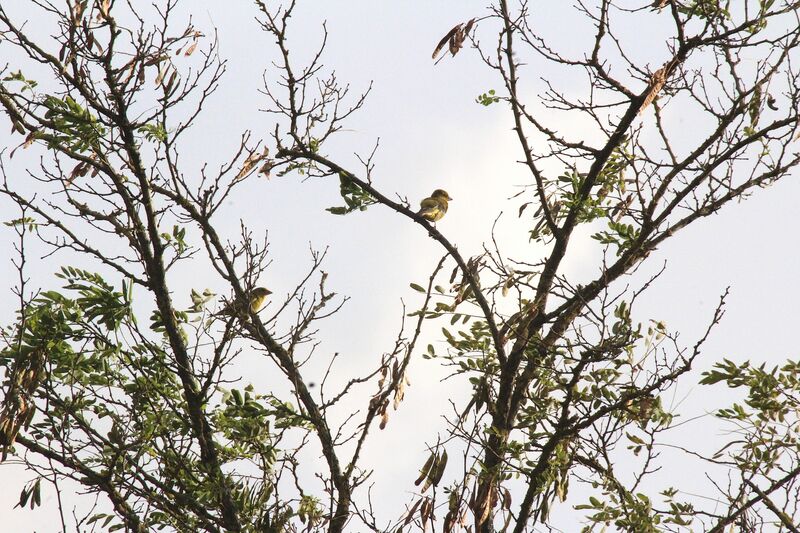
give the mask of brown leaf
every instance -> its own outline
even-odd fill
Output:
[[[474,23],[475,19],[474,18],[469,21],[462,27],[460,27],[450,39],[449,50],[454,57],[462,47],[465,40],[468,34]]]
[[[45,353],[42,348],[38,348],[18,357],[10,371],[8,380],[11,384],[0,406],[0,447],[2,447],[2,456],[0,460],[5,460],[9,449],[14,443],[20,429],[26,428],[31,421],[35,410],[35,404],[33,400],[34,393],[38,388],[45,371]]]
[[[641,115],[646,108],[653,102],[666,83],[667,77],[667,64],[656,71],[651,77],[649,85],[649,89],[639,110],[638,114]]]
[[[427,531],[427,522],[432,518],[433,510],[433,505],[432,501],[428,496],[425,500],[420,508],[420,516],[422,523],[423,531]]]
[[[132,78],[135,72],[135,63],[131,62],[129,66],[124,70],[120,71],[119,83],[122,85],[126,85]],[[125,75],[123,80],[122,76],[123,73]]]
[[[768,95],[767,100],[767,105],[770,109],[774,111],[778,111],[780,109],[779,108],[776,103],[776,99],[772,95]]]
[[[88,0],[83,0],[75,3],[71,10],[71,14],[72,22],[75,27],[79,26],[84,12],[86,8]]]
[[[516,280],[512,272],[512,274],[503,285],[501,291],[501,293],[503,297],[507,296],[509,289],[513,287]]]
[[[628,207],[630,206],[633,200],[633,193],[629,193],[627,196],[614,207],[611,214],[611,218],[617,223],[627,212]]]
[[[88,163],[84,162],[80,162],[74,167],[65,183],[70,186],[77,177],[84,177],[88,172],[91,167]]]
[[[417,486],[427,477],[434,463],[436,458],[436,454],[432,451],[431,453],[421,469],[419,477],[415,480],[414,485]]]
[[[149,58],[143,62],[144,66],[150,66],[155,65],[167,59],[167,56],[162,54],[158,54],[160,55],[156,55]]]
[[[455,26],[443,37],[437,45],[432,55],[434,61],[447,43],[451,56],[455,56],[463,46],[463,44],[474,24],[476,19],[474,18],[469,20],[466,24],[462,23]]]
[[[252,171],[258,159],[258,156],[252,153],[244,162],[242,167],[233,181],[237,181],[242,179]]]
[[[479,530],[483,524],[487,519],[490,513],[491,509],[491,502],[489,497],[485,497],[480,499],[476,503],[477,509],[475,509],[475,524],[476,530]]]
[[[456,523],[462,502],[460,494],[455,490],[450,492],[448,507],[448,512],[445,517],[442,529],[443,533],[451,533]]]
[[[435,59],[444,47],[456,32],[461,28],[462,24],[458,24],[449,31],[440,41],[437,45],[432,55],[432,59]]]
[[[470,493],[470,498],[467,504],[469,508],[474,510],[475,508],[477,489],[478,491],[478,482],[477,477],[473,483],[472,491]]]
[[[509,510],[510,510],[512,502],[512,497],[510,492],[507,488],[503,488],[503,500],[502,505],[504,509]]]
[[[566,500],[568,493],[568,484],[569,478],[565,477],[558,482],[556,486],[556,494],[562,503]]]
[[[379,429],[383,430],[386,426],[388,423],[389,418],[388,414],[388,410],[385,404],[384,406],[381,413],[381,421],[379,425]]]
[[[443,533],[451,533],[455,524],[455,518],[450,510],[447,514],[445,517],[443,527]]]
[[[86,33],[87,49],[91,49],[94,44],[94,36],[92,32],[87,30]]]
[[[169,94],[176,80],[177,76],[177,70],[173,70],[173,72],[168,81],[165,87],[165,92]]]
[[[155,80],[155,85],[157,86],[161,85],[162,82],[166,74],[169,69],[169,66],[165,67],[162,67],[159,71],[159,73]]]
[[[450,277],[449,282],[450,284],[454,283],[456,277],[459,271],[459,267],[457,265],[453,270]]]
[[[446,449],[445,451],[444,449],[436,464],[435,470],[432,481],[434,486],[437,486],[441,479],[445,470],[447,463],[448,458]]]
[[[102,0],[98,7],[101,15],[104,17],[102,18],[108,18],[109,16],[111,0]]]
[[[421,499],[418,499],[407,513],[406,517],[404,520],[404,525],[408,525],[413,519],[413,516],[417,509],[423,501],[423,498],[419,498]]]
[[[471,533],[471,525],[467,525],[467,509],[463,509],[460,515],[458,523],[469,533]]]
[[[234,179],[236,181],[242,179],[252,172],[256,165],[262,161],[268,158],[270,148],[265,146],[262,152],[258,153],[254,151],[251,151],[245,160],[242,168]],[[264,167],[263,166],[261,170],[262,172]]]
[[[270,178],[271,171],[274,166],[274,162],[272,160],[268,160],[260,167],[259,172],[259,174],[263,174],[266,178]]]
[[[449,42],[449,50],[452,56],[455,56],[462,47],[463,46],[464,36],[463,32],[460,28],[451,38]]]
[[[434,459],[432,463],[425,479],[425,482],[420,492],[424,493],[429,488],[432,486],[437,486],[443,475],[447,462],[447,454],[445,449],[442,454],[435,453]]]
[[[20,148],[26,149],[33,144],[36,138],[35,132],[29,133],[24,142],[12,150],[10,154],[9,153],[9,158],[13,158],[16,151]],[[24,129],[19,132],[24,134]]]
[[[190,47],[185,51],[184,56],[190,56],[196,49],[198,45],[198,41],[194,41]]]
[[[403,399],[405,390],[405,380],[401,379],[396,390],[393,402],[393,409],[396,410]]]
[[[472,28],[476,20],[475,18],[471,18],[466,24],[464,28],[464,35],[468,35]]]

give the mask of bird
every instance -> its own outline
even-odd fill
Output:
[[[257,287],[251,292],[249,300],[250,308],[250,312],[255,313],[259,312],[266,304],[266,298],[273,292],[268,289],[264,287]]]
[[[267,297],[273,292],[264,287],[255,287],[249,294],[247,300],[249,303],[249,313],[258,313],[266,304]],[[244,314],[246,307],[241,300],[236,300],[236,301],[228,303],[225,306],[217,315],[227,315],[234,316]]]
[[[430,197],[423,199],[420,203],[420,210],[416,213],[425,219],[434,223],[442,218],[448,210],[448,201],[452,200],[448,193],[442,189],[436,189]]]

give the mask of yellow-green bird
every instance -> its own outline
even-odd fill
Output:
[[[266,304],[266,298],[273,292],[268,289],[264,287],[256,287],[251,293],[249,298],[250,310],[252,313],[256,313],[260,311]]]
[[[420,209],[417,214],[434,223],[442,218],[446,213],[448,209],[448,201],[453,200],[446,191],[442,189],[436,189],[430,197],[423,199],[420,203]]]
[[[264,287],[255,287],[250,293],[248,298],[249,306],[249,311],[252,313],[258,313],[266,304],[267,297],[273,292]],[[224,314],[233,316],[243,314],[245,307],[241,301],[236,301],[227,304],[218,314]]]

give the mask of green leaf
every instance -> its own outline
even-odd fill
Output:
[[[167,132],[161,124],[146,124],[139,127],[137,131],[143,134],[148,141],[153,142],[165,143],[168,138]]]
[[[491,89],[486,93],[481,94],[476,98],[476,102],[486,107],[487,107],[500,101],[500,97],[495,95],[495,90]]]
[[[327,208],[326,211],[336,215],[345,215],[357,210],[364,211],[369,206],[378,202],[369,192],[362,189],[352,178],[353,177],[345,172],[339,173],[340,181],[340,194],[346,205]]]

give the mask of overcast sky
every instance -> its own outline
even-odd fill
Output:
[[[391,196],[394,192],[415,203],[436,188],[445,188],[455,200],[438,227],[466,257],[478,253],[501,209],[500,238],[510,252],[534,258],[542,251],[527,243],[526,229],[515,220],[521,200],[506,200],[531,180],[521,166],[510,113],[500,105],[484,107],[474,103],[477,95],[502,85],[469,48],[435,66],[429,57],[436,43],[454,24],[485,14],[475,1],[393,2],[327,0],[302,2],[294,18],[289,43],[302,59],[319,42],[321,21],[327,21],[329,35],[326,62],[356,92],[375,82],[367,103],[325,153],[352,165],[354,152],[367,153],[380,138],[373,179],[377,188]],[[667,271],[640,300],[636,318],[662,320],[690,346],[708,325],[720,293],[732,286],[726,316],[709,341],[695,374],[684,381],[675,397],[688,417],[712,410],[724,398],[709,398],[696,384],[700,372],[719,359],[766,361],[774,365],[797,355],[795,343],[800,295],[797,280],[800,263],[796,216],[800,188],[795,175],[688,228],[650,256],[641,275],[654,274],[666,261]],[[378,360],[392,346],[402,312],[401,298],[412,309],[421,300],[408,283],[425,281],[443,252],[420,227],[381,206],[340,218],[323,210],[339,203],[338,182],[275,178],[254,180],[233,198],[221,227],[234,237],[240,217],[253,227],[269,229],[272,264],[262,282],[280,295],[294,287],[309,264],[309,247],[329,250],[325,265],[331,289],[352,298],[341,312],[322,327],[323,352],[344,354],[338,370],[343,378]],[[191,2],[195,27],[209,34],[218,27],[221,56],[230,62],[220,87],[185,143],[183,161],[197,168],[209,161],[212,168],[229,158],[244,128],[266,139],[273,118],[257,111],[266,106],[258,89],[274,55],[272,40],[256,27],[254,7],[244,2]],[[367,449],[369,462],[380,465],[382,479],[398,479],[396,484],[377,483],[380,497],[405,500],[426,450],[444,427],[439,417],[447,399],[464,391],[453,382],[439,383],[443,373],[437,362],[415,358],[411,367],[412,386],[401,409],[392,415],[388,431],[375,434]],[[2,527],[15,532],[54,531],[52,491],[45,494],[46,512],[11,509],[27,473],[3,466],[0,496]],[[566,50],[575,51],[580,39],[572,34],[565,3],[543,2],[536,20]],[[565,268],[577,283],[596,276],[599,252],[588,238],[574,243]],[[17,280],[9,253],[0,254],[0,275],[7,285],[0,288],[0,323],[9,324],[16,310],[9,287]],[[188,306],[189,288],[224,290],[219,279],[188,269],[175,286],[175,300]],[[637,53],[659,66],[666,57],[663,37],[656,24],[643,38]],[[29,275],[36,286],[58,287],[51,274],[61,262],[59,255],[31,265]],[[543,72],[532,57],[522,72],[526,98],[536,100]],[[22,190],[29,190],[21,168],[39,156],[32,151],[15,155],[13,180]],[[267,368],[245,357],[243,363],[255,384],[268,385]],[[2,43],[0,63],[18,69],[19,52]],[[700,422],[690,426],[697,436],[720,436],[720,427]],[[0,128],[0,147],[15,147],[22,139],[10,135],[7,120]],[[0,250],[10,251],[14,233],[0,226]],[[25,0],[17,1],[18,20],[35,19]],[[0,197],[2,222],[18,216],[10,204]],[[436,324],[424,341],[441,344]],[[568,123],[562,129],[580,134],[581,123]],[[492,40],[494,30],[478,28],[479,35]],[[51,33],[49,27],[32,27],[35,32]],[[381,461],[390,452],[392,462]]]

